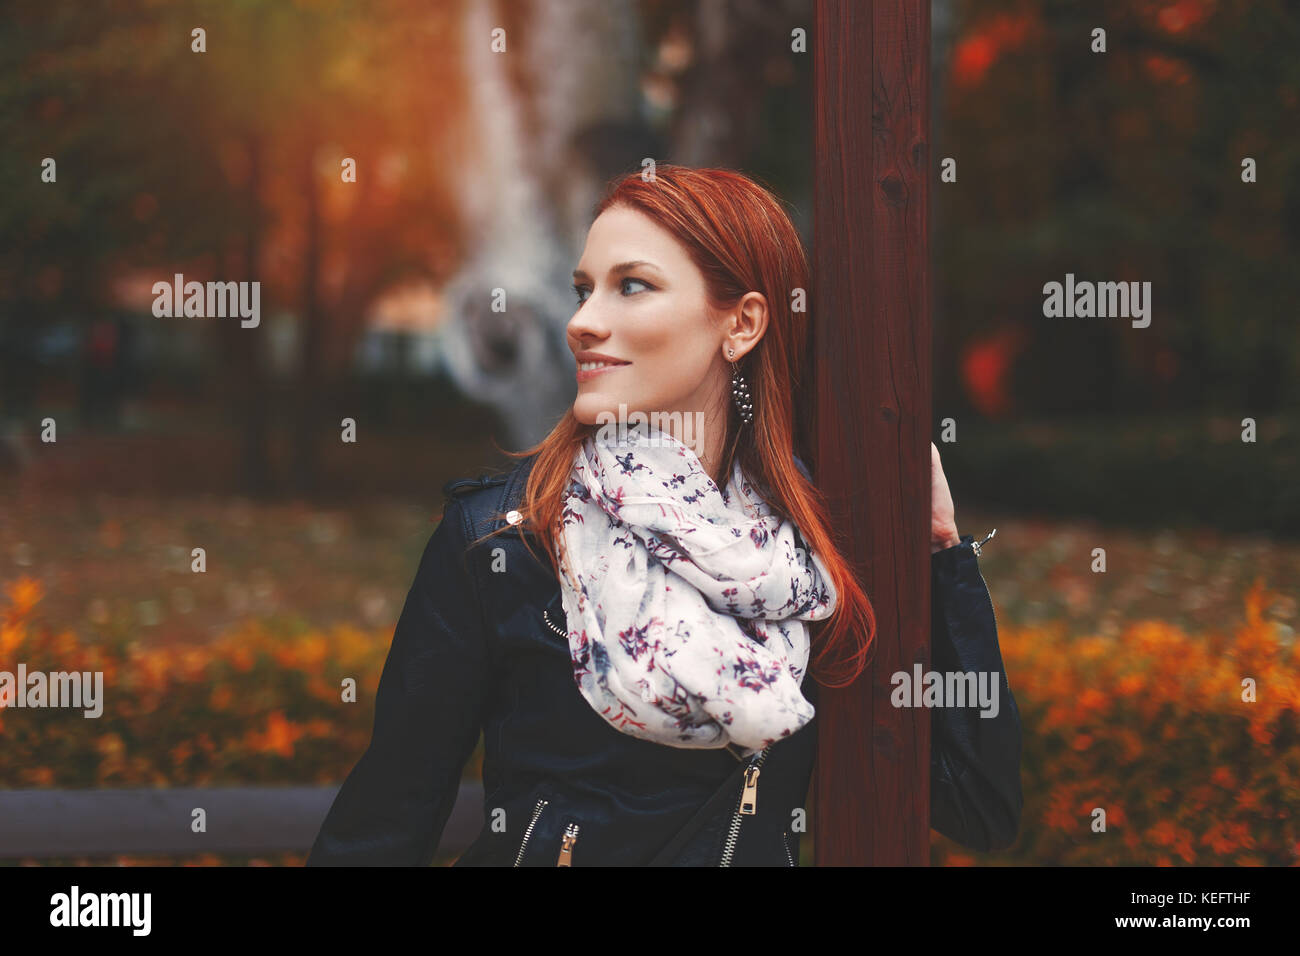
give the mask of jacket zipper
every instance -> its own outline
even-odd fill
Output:
[[[572,822],[567,825],[563,839],[563,843],[558,856],[556,866],[572,866],[572,852],[577,839],[580,827],[576,822]]]
[[[539,798],[535,805],[530,822],[526,830],[517,855],[514,865],[516,867],[520,867],[522,862],[528,841],[532,833],[538,819],[543,809],[549,802],[544,798]]]
[[[786,853],[789,867],[793,867],[795,866],[788,841],[788,831],[783,831],[783,843]]]
[[[741,824],[742,815],[756,815],[757,786],[760,769],[770,749],[770,745],[752,758],[744,774],[745,782],[734,812],[719,866],[730,867]]]
[[[543,609],[543,617],[545,622],[550,629],[559,636],[567,639],[567,633],[552,622],[549,617],[549,609]]]

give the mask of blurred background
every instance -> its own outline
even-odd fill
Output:
[[[812,53],[792,51],[792,30],[812,31],[812,0],[123,1],[108,8],[14,0],[0,42],[0,172],[8,186],[0,217],[0,670],[104,670],[106,712],[0,710],[0,792],[310,785],[329,796],[369,742],[373,690],[419,556],[441,512],[443,482],[498,468],[549,431],[575,393],[563,329],[575,305],[569,285],[601,187],[645,159],[741,169],[779,193],[811,249]],[[1293,864],[1300,859],[1297,612],[1300,426],[1300,58],[1300,7],[1282,0],[1091,3],[934,0],[932,9],[933,425],[963,533],[999,532],[981,559],[1025,733],[1022,839],[1005,854],[977,855],[934,835],[935,864]],[[1075,280],[1151,282],[1152,322],[1043,316],[1043,284]],[[261,282],[260,321],[155,315],[153,284],[183,280]],[[243,852],[87,853],[0,850],[0,862],[300,863],[306,854],[272,835]],[[356,676],[359,704],[339,704],[339,681]],[[1090,829],[1096,806],[1107,808],[1108,833]],[[1092,52],[1094,28],[1106,29],[1107,52]],[[956,160],[956,182],[940,181],[944,159]],[[492,310],[496,288],[509,291],[507,311]]]

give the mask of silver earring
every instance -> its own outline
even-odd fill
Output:
[[[753,418],[753,406],[747,383],[739,371],[737,363],[732,362],[732,385],[733,399],[745,424],[752,424]],[[734,355],[734,349],[729,349],[729,356]]]

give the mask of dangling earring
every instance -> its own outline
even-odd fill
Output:
[[[738,368],[738,363],[732,361],[732,383],[733,399],[745,424],[752,424],[753,416],[753,407],[748,385]],[[735,354],[734,349],[728,349],[729,358]]]

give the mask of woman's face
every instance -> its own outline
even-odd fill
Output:
[[[731,374],[725,357],[729,331],[706,301],[704,278],[674,237],[641,212],[625,207],[612,207],[600,215],[591,226],[578,268],[574,272],[574,285],[579,304],[567,327],[567,342],[577,361],[578,392],[573,409],[578,422],[596,425],[602,412],[613,416],[599,421],[617,421],[620,403],[626,405],[625,413],[704,413],[704,423],[724,422]],[[609,360],[603,368],[590,364]]]

